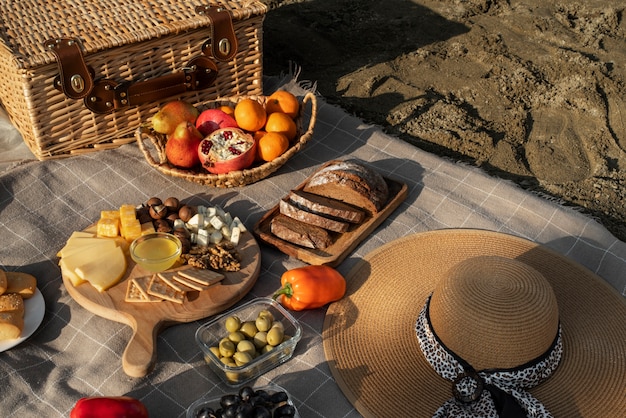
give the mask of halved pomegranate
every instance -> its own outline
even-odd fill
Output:
[[[237,128],[225,128],[216,130],[202,140],[198,147],[198,155],[203,167],[212,174],[222,174],[237,170],[241,170],[250,167],[254,162],[256,155],[256,142],[252,136]]]

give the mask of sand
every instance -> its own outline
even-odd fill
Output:
[[[493,175],[512,180],[527,189],[576,208],[597,219],[621,240],[626,241],[626,135],[626,5],[621,1],[589,0],[567,1],[525,0],[521,1],[479,0],[308,0],[264,0],[271,7],[264,22],[264,67],[267,75],[289,72],[294,65],[300,68],[300,79],[313,81],[326,100],[369,122],[382,126],[387,132],[430,152],[481,167]]]

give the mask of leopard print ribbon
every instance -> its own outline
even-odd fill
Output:
[[[552,345],[543,355],[532,361],[513,369],[494,369],[475,371],[468,363],[446,347],[439,339],[432,328],[429,315],[430,295],[418,318],[415,328],[420,347],[427,361],[440,376],[453,382],[453,397],[447,401],[434,413],[433,418],[443,418],[447,417],[464,418],[484,417],[489,418],[507,417],[551,418],[552,416],[543,404],[526,391],[547,379],[557,368],[562,355],[561,325]]]

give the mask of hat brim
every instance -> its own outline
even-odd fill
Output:
[[[438,376],[422,356],[414,329],[416,320],[425,301],[437,282],[452,265],[474,256],[493,255],[521,260],[541,272],[551,284],[557,298],[563,333],[564,354],[559,368],[548,380],[530,391],[556,417],[607,417],[626,409],[626,303],[623,297],[601,278],[572,260],[546,247],[512,235],[483,230],[451,229],[421,233],[405,237],[381,246],[360,260],[346,276],[348,287],[344,298],[330,305],[324,322],[323,339],[325,354],[332,373],[342,391],[359,412],[366,417],[407,416],[430,416],[451,396],[451,383]]]

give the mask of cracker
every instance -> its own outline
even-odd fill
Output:
[[[132,279],[128,281],[127,292],[126,291],[125,302],[158,302],[163,299],[153,297],[147,293],[147,287],[149,283],[150,277],[139,277],[141,278]]]
[[[153,275],[147,290],[147,294],[169,301],[182,304],[184,301],[185,293],[177,290],[171,287],[157,274]]]
[[[177,291],[182,292],[185,290],[181,287],[176,283],[175,284],[174,277],[176,276],[176,272],[159,272],[161,273],[157,273],[160,279],[164,282],[169,286]]]
[[[188,279],[205,286],[209,286],[218,282],[224,279],[224,275],[220,273],[206,269],[202,269],[194,268],[192,269],[182,270],[178,272],[178,275],[184,277],[182,278]]]
[[[178,275],[174,275],[176,276],[173,276],[173,280],[185,287],[190,289],[191,290],[200,291],[205,290],[208,286],[203,285],[195,282],[191,280]]]

